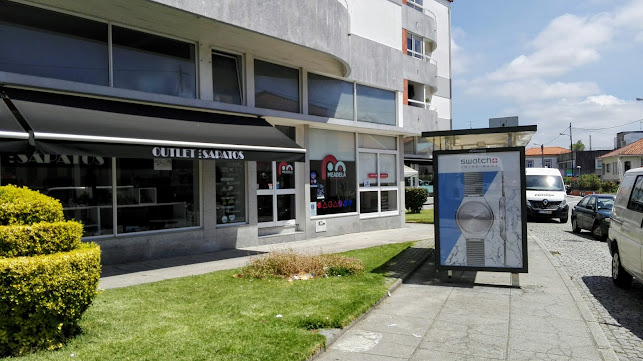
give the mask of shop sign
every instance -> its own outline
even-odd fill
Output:
[[[368,178],[377,178],[378,176],[378,174],[376,173],[368,173]],[[379,177],[383,179],[388,178],[388,173],[381,173],[380,172]]]
[[[278,164],[277,171],[278,175],[290,175],[294,174],[294,169],[293,165],[286,162],[282,162]]]
[[[245,157],[243,151],[231,151],[208,149],[173,148],[161,147],[154,147],[152,150],[152,155],[157,158],[177,158],[200,159],[214,159],[237,160],[243,160]]]
[[[26,164],[30,163],[37,164],[70,165],[77,165],[81,164],[86,165],[103,165],[105,162],[103,157],[97,156],[59,155],[41,154],[35,153],[30,156],[23,154],[8,155],[8,164]]]
[[[321,177],[323,181],[327,178],[346,178],[346,164],[342,161],[338,161],[335,156],[331,155],[327,155],[327,156],[323,158],[321,166],[321,173],[322,171]]]

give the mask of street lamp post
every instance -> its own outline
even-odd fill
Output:
[[[582,166],[578,165],[576,167],[578,171],[578,175],[580,178],[581,172],[581,167]]]

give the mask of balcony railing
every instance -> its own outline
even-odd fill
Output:
[[[411,99],[408,99],[409,106],[418,107],[418,108],[427,109],[435,111],[437,111],[437,108],[429,103]]]
[[[407,6],[408,6],[429,16],[436,20],[436,18],[435,14],[431,11],[427,9],[422,5],[413,0],[407,0]]]
[[[437,62],[430,56],[410,49],[407,49],[407,55],[412,56],[416,58],[421,59],[437,66]]]

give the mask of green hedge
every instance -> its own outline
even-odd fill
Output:
[[[96,296],[100,273],[100,248],[95,244],[83,244],[77,249],[67,252],[31,257],[0,258],[0,320],[0,357],[12,355],[23,355],[38,349],[55,349],[61,347],[67,338],[77,333],[78,329],[77,322]]]
[[[80,246],[83,233],[83,228],[82,224],[72,221],[66,221],[64,222],[42,222],[29,225],[22,225],[0,226],[0,258],[7,257],[14,257],[42,255],[70,251]]]
[[[63,220],[63,209],[61,204],[58,200],[29,189],[25,187],[18,187],[11,185],[0,186],[0,225],[25,224],[31,224],[41,222],[57,222]]]
[[[426,201],[429,194],[427,189],[423,188],[415,187],[405,188],[405,202],[406,208],[412,213],[418,213],[422,210],[423,205]]]

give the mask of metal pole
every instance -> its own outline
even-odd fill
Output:
[[[572,125],[570,121],[570,127],[569,125],[570,133],[570,150],[571,162],[571,166],[570,166],[572,173],[572,177],[574,173],[574,166],[575,168],[574,161],[573,143],[572,136]]]
[[[544,167],[544,146],[545,145],[541,144],[541,167]]]

